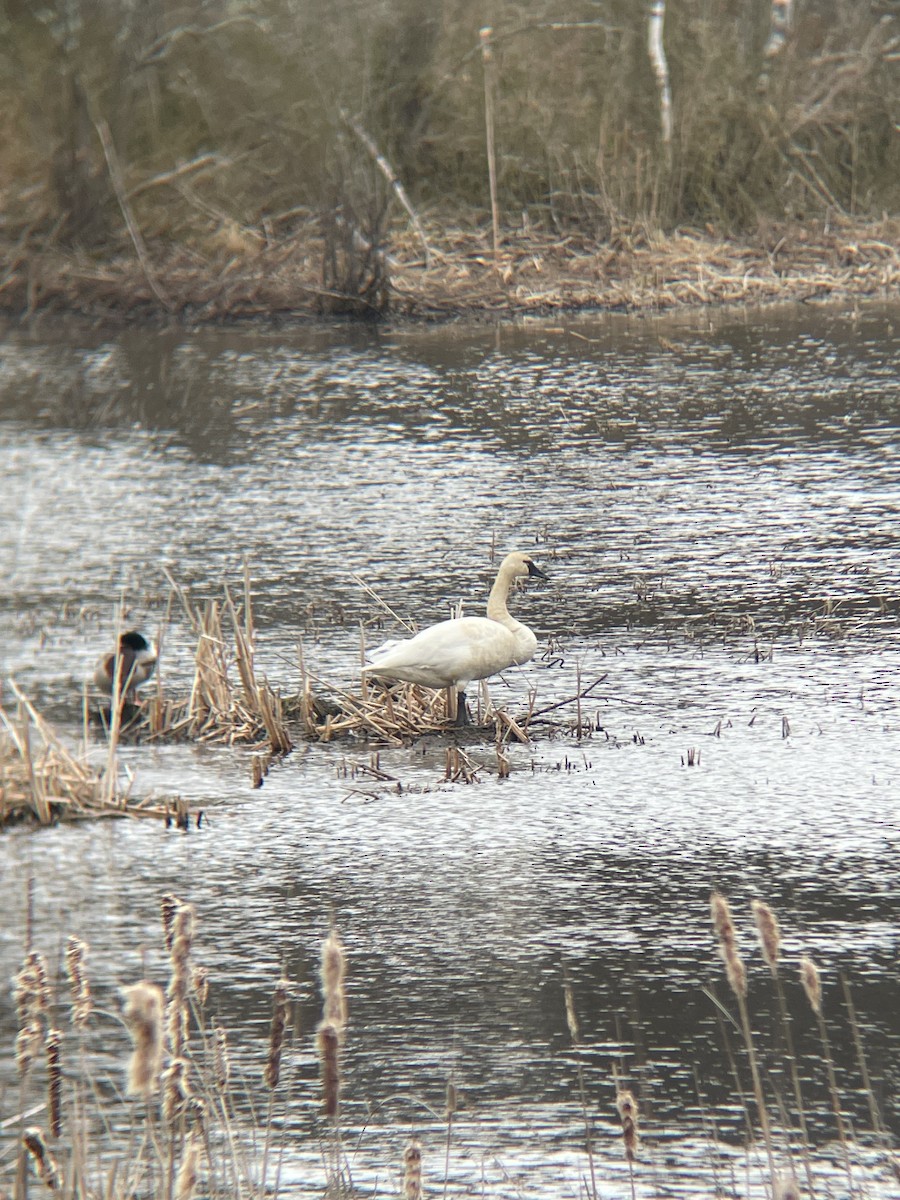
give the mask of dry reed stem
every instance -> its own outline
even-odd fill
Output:
[[[817,1019],[819,1033],[826,1065],[832,1109],[844,1158],[848,1181],[852,1193],[853,1187],[853,1178],[845,1127],[840,1102],[833,1056],[822,1009],[822,990],[819,970],[811,958],[805,956],[800,959],[800,972],[801,982],[811,1008]]]
[[[161,987],[147,982],[140,982],[122,989],[125,1005],[123,1011],[123,1018],[134,1042],[134,1050],[129,1063],[127,1079],[127,1095],[148,1097],[158,1089],[160,1072],[162,1064],[164,1041],[163,1019],[165,1010],[165,999]]]
[[[765,1102],[746,1001],[747,991],[747,979],[745,966],[737,948],[737,940],[729,903],[723,895],[713,890],[710,903],[712,919],[719,941],[720,953],[725,963],[728,980],[738,1002],[741,1028],[749,1061],[758,1115],[765,1144],[771,1179],[775,1177],[775,1162],[770,1123]]]
[[[810,1154],[810,1146],[799,1073],[792,1035],[791,1022],[784,991],[778,969],[781,953],[781,932],[777,917],[769,905],[764,902],[754,899],[751,904],[764,959],[770,968],[778,1002],[797,1116],[801,1134],[801,1150],[809,1193],[812,1197],[815,1193]]]

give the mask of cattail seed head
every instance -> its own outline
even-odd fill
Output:
[[[820,975],[817,967],[813,960],[805,956],[800,959],[800,976],[802,985],[811,1007],[816,1015],[821,1015],[821,1000],[822,996]]]
[[[157,1090],[163,1054],[163,1019],[165,1004],[162,990],[155,984],[141,982],[121,990],[125,1001],[123,1016],[135,1046],[128,1068],[127,1095],[148,1096]]]
[[[192,1131],[189,1135],[184,1147],[181,1161],[175,1183],[175,1200],[192,1200],[197,1185],[200,1150],[196,1134]]]
[[[715,930],[718,936],[720,953],[725,965],[727,978],[734,994],[742,998],[746,996],[747,989],[746,970],[737,948],[737,940],[729,903],[723,895],[715,891],[711,894],[711,914]]]
[[[422,1152],[421,1143],[414,1137],[407,1145],[404,1152],[404,1200],[421,1200],[422,1192]]]
[[[617,1090],[616,1105],[622,1123],[623,1141],[626,1158],[630,1163],[635,1160],[639,1146],[638,1113],[636,1102],[632,1092],[628,1089]]]
[[[786,1176],[776,1176],[773,1181],[773,1200],[802,1200],[802,1194],[796,1179]]]
[[[49,1128],[53,1137],[58,1138],[62,1131],[61,1101],[62,1093],[61,1045],[62,1041],[62,1033],[57,1029],[49,1029],[45,1038],[45,1050],[47,1070],[47,1104]]]
[[[772,908],[762,901],[755,899],[751,902],[751,907],[756,924],[764,959],[769,967],[774,978],[777,973],[781,950],[781,934],[779,922]]]
[[[42,1020],[45,1024],[48,1020],[51,998],[45,958],[40,952],[30,951],[15,979],[15,996],[20,1030],[31,1020]]]
[[[317,1046],[320,1063],[320,1074],[323,1090],[323,1110],[326,1116],[336,1119],[339,1111],[340,1074],[339,1059],[340,1033],[333,1023],[323,1020],[317,1028]]]
[[[42,1130],[38,1127],[29,1127],[24,1132],[22,1138],[23,1145],[29,1156],[36,1174],[48,1190],[55,1191],[60,1189],[61,1185],[57,1163],[54,1157],[47,1147]]]
[[[455,1115],[458,1110],[458,1098],[457,1089],[455,1085],[452,1081],[448,1081],[446,1091],[445,1114],[448,1121]]]
[[[574,1000],[573,991],[569,979],[565,977],[563,987],[564,985],[565,1008],[568,1028],[573,1045],[577,1047],[580,1043],[580,1030],[577,1015],[574,1004]]]
[[[273,1090],[278,1086],[288,1009],[290,982],[285,977],[277,982],[273,999],[273,1011],[267,1060],[264,1075],[266,1086]]]
[[[164,940],[167,951],[172,951],[173,929],[175,914],[182,901],[171,893],[166,893],[161,899],[160,904],[161,916],[163,928]]]
[[[40,1022],[34,1018],[28,1018],[27,1023],[20,1029],[15,1042],[15,1050],[17,1066],[20,1075],[24,1077],[39,1054],[43,1043],[43,1032]]]
[[[220,1093],[226,1093],[230,1079],[230,1057],[226,1030],[220,1025],[216,1025],[213,1031],[214,1040],[213,1045],[213,1077],[215,1085]]]
[[[77,937],[69,936],[65,956],[65,967],[70,986],[72,1024],[78,1029],[83,1030],[86,1026],[93,1007],[93,1003],[85,966],[85,962],[89,949],[88,944]]]
[[[191,1092],[187,1076],[188,1064],[184,1058],[177,1058],[172,1060],[162,1075],[163,1091],[163,1101],[162,1108],[163,1118],[170,1127],[186,1113]]]
[[[202,966],[194,966],[192,973],[192,985],[201,1009],[205,1007],[208,999],[209,991],[209,974],[208,969]]]
[[[322,944],[320,973],[323,992],[323,1020],[334,1025],[342,1038],[347,1017],[347,1010],[345,986],[346,966],[346,953],[336,929],[333,928]]]

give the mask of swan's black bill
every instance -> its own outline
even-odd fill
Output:
[[[549,577],[531,560],[526,560],[527,562],[528,573],[529,577],[537,577],[548,581]]]

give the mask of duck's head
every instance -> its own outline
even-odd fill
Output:
[[[155,647],[138,631],[128,631],[120,636],[119,643],[119,655],[127,672],[135,684],[144,682],[152,675],[156,665],[158,655]]]

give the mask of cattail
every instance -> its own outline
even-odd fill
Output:
[[[62,1075],[60,1050],[63,1034],[57,1029],[49,1029],[46,1035],[45,1046],[47,1073],[47,1099],[48,1121],[51,1133],[56,1139],[60,1136],[62,1129],[61,1104],[62,1086]]]
[[[421,1200],[422,1190],[422,1152],[421,1143],[414,1137],[407,1145],[404,1152],[404,1193],[405,1200]]]
[[[790,1177],[780,1176],[776,1176],[773,1182],[773,1200],[802,1200],[802,1194],[800,1188],[796,1179]]]
[[[751,907],[756,924],[763,956],[774,978],[777,974],[781,950],[781,933],[778,920],[772,908],[762,901],[755,899],[751,902]]]
[[[192,1200],[197,1184],[200,1151],[196,1134],[192,1131],[187,1139],[175,1183],[175,1200]]]
[[[69,936],[65,956],[65,968],[69,980],[72,1007],[71,1018],[73,1025],[82,1031],[86,1026],[93,1007],[93,1003],[88,979],[85,970],[85,960],[89,951],[89,945],[77,937]]]
[[[190,953],[193,940],[195,911],[193,905],[179,901],[171,919],[171,935],[170,956],[172,971],[167,991],[168,1002],[167,1011],[167,1033],[170,1051],[173,1057],[182,1057],[188,1038],[189,1015],[187,999],[190,974]]]
[[[163,992],[156,984],[141,982],[121,990],[125,1001],[123,1016],[135,1046],[128,1069],[127,1094],[148,1096],[157,1090],[163,1054],[163,1019],[165,1004]]]
[[[574,999],[572,987],[567,976],[563,982],[565,1002],[565,1008],[568,1028],[573,1045],[577,1047],[581,1041],[579,1024],[574,1004]]]
[[[333,1023],[323,1020],[317,1029],[317,1045],[320,1062],[320,1074],[323,1090],[323,1110],[326,1116],[336,1120],[339,1108],[340,1075],[339,1058],[340,1033]]]
[[[268,1055],[264,1075],[266,1086],[273,1090],[277,1087],[280,1076],[280,1069],[284,1040],[288,1006],[290,982],[285,977],[277,982],[273,999],[273,1011],[270,1034]]]
[[[51,1191],[59,1190],[61,1185],[57,1163],[54,1157],[49,1150],[45,1142],[43,1132],[39,1127],[29,1127],[23,1133],[22,1142],[32,1162],[36,1174],[43,1184]]]
[[[636,1102],[632,1092],[627,1089],[617,1090],[616,1105],[622,1124],[623,1140],[626,1158],[630,1163],[635,1160],[639,1146],[638,1113]]]
[[[182,902],[170,892],[161,897],[160,906],[165,945],[168,952],[172,949],[174,917],[177,910]]]
[[[18,1072],[24,1077],[27,1073],[31,1065],[40,1052],[43,1044],[43,1032],[40,1022],[33,1018],[28,1018],[27,1023],[21,1027],[15,1041],[15,1051]]]
[[[186,1113],[191,1092],[187,1077],[188,1062],[182,1058],[174,1058],[162,1074],[163,1090],[163,1101],[162,1108],[163,1118],[169,1126],[173,1126],[177,1119]]]
[[[216,1088],[223,1093],[227,1090],[230,1078],[231,1065],[226,1030],[220,1025],[216,1025],[213,1031],[214,1040],[213,1047],[213,1077]]]
[[[209,991],[209,973],[207,968],[200,966],[194,966],[192,973],[192,986],[197,998],[199,1004],[201,1008],[205,1007],[208,999]]]
[[[736,996],[744,998],[747,992],[746,970],[737,948],[737,940],[729,903],[723,895],[714,891],[711,896],[711,913],[715,930],[718,936],[720,952],[726,967],[726,974],[731,987]]]
[[[30,951],[15,979],[15,995],[20,1029],[32,1019],[48,1020],[51,996],[48,981],[46,963],[43,955],[35,951]]]
[[[447,1121],[451,1120],[458,1110],[458,1098],[457,1089],[455,1085],[452,1081],[448,1081],[446,1090],[445,1109],[445,1114]]]
[[[800,976],[802,985],[812,1009],[816,1015],[821,1016],[821,984],[819,972],[815,963],[808,957],[802,957],[800,961]]]
[[[323,1021],[333,1024],[342,1038],[347,1017],[346,993],[344,984],[346,971],[346,956],[344,948],[336,929],[332,929],[322,945],[320,973],[323,991]]]

